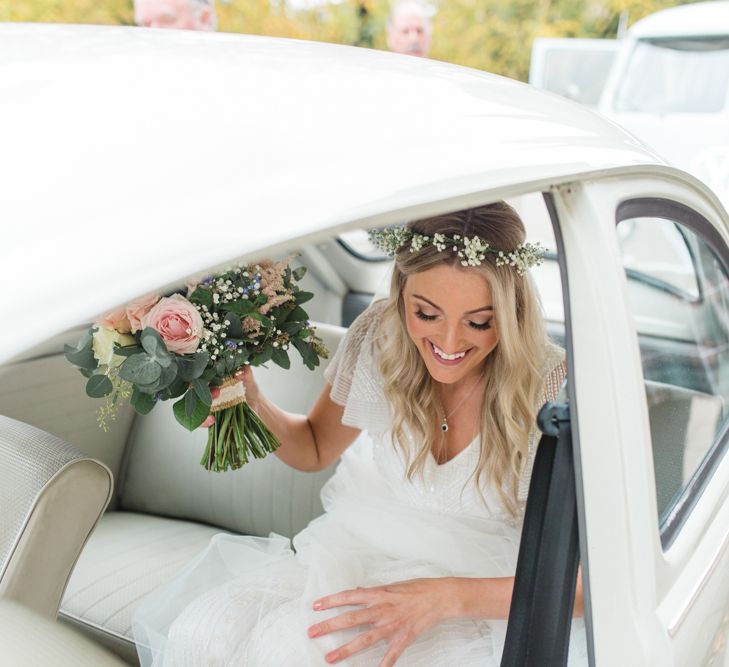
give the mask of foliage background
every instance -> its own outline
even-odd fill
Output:
[[[428,4],[433,10],[433,58],[478,68],[523,80],[527,80],[531,47],[535,37],[577,37],[616,38],[621,15],[627,17],[629,25],[652,12],[682,3],[677,0],[432,0]],[[352,0],[325,3],[309,9],[294,9],[283,0],[217,0],[218,26],[220,31],[281,36],[381,48],[385,48],[385,25],[389,4],[388,0]],[[0,21],[58,22],[133,25],[132,0],[0,0]]]

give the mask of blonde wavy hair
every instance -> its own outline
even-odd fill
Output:
[[[439,452],[445,443],[434,416],[439,414],[436,381],[432,379],[417,348],[408,335],[403,292],[408,276],[442,265],[449,265],[465,271],[480,271],[488,281],[493,299],[494,322],[499,334],[499,343],[484,361],[485,386],[480,414],[480,456],[474,473],[479,491],[484,477],[492,481],[508,511],[515,517],[518,512],[518,484],[523,462],[527,455],[530,430],[535,421],[547,341],[540,304],[529,274],[521,276],[511,266],[496,266],[494,254],[488,254],[479,267],[461,267],[454,252],[439,251],[431,245],[413,253],[407,243],[396,254],[390,292],[375,341],[377,362],[384,381],[384,390],[393,414],[393,440],[407,456],[407,474],[409,478],[422,471],[430,451]],[[479,236],[497,250],[511,251],[525,241],[525,229],[522,220],[513,208],[504,201],[408,223],[408,228],[432,238],[433,234]]]

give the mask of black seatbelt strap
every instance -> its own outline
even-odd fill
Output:
[[[546,403],[539,412],[537,422],[543,433],[535,459],[526,506],[512,600],[501,667],[560,667],[567,664],[569,641],[579,559],[578,531],[574,463],[573,459],[569,405],[561,403]]]

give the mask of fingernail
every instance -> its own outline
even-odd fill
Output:
[[[313,609],[316,610],[320,610],[322,607],[322,603],[319,601],[317,601],[313,603]]]
[[[317,626],[313,626],[308,629],[308,633],[309,637],[315,637],[319,635],[320,634],[320,630]]]
[[[330,653],[325,658],[327,662],[332,663],[337,661],[338,657],[339,656],[335,653]]]

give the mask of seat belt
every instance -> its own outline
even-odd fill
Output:
[[[543,433],[538,446],[529,487],[509,618],[501,667],[560,667],[567,664],[569,642],[579,560],[577,509],[569,407],[568,403],[546,403],[539,412],[537,422]]]

